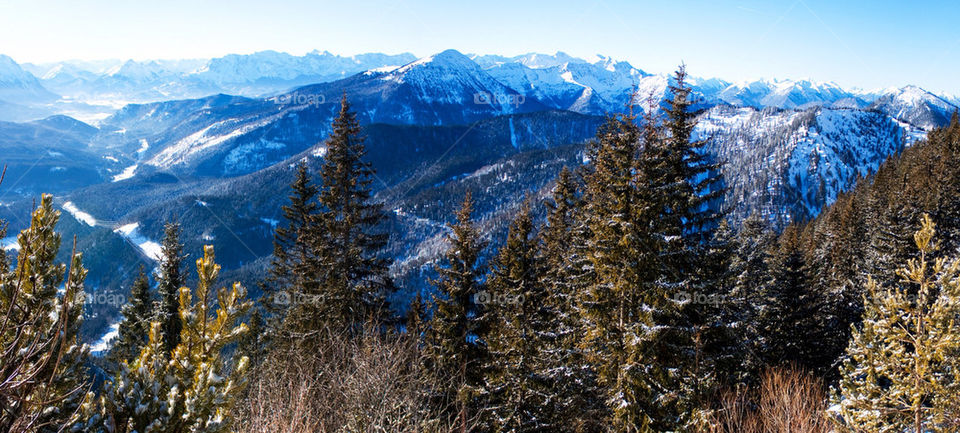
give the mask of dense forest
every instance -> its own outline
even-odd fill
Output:
[[[588,164],[562,170],[547,201],[528,199],[516,213],[492,260],[481,260],[490,240],[473,219],[473,197],[466,193],[448,228],[447,251],[435,266],[435,278],[400,312],[386,300],[399,287],[390,279],[384,208],[371,197],[372,168],[365,155],[363,131],[344,96],[318,173],[300,164],[276,233],[269,276],[260,283],[261,297],[252,301],[241,284],[220,285],[213,246],[205,247],[194,268],[187,265],[176,221],[168,224],[153,288],[144,269],[134,283],[116,341],[106,357],[92,358],[78,336],[84,296],[83,252],[74,250],[69,264],[55,263],[63,241],[54,229],[59,217],[48,194],[40,198],[14,258],[0,250],[0,430],[56,432],[566,432],[960,432],[960,261],[960,122],[957,118],[891,158],[812,220],[785,223],[774,215],[752,215],[735,224],[727,213],[738,204],[725,202],[724,162],[709,155],[707,141],[694,139],[695,114],[683,67],[675,75],[665,104],[607,118],[588,147]],[[195,268],[196,287],[183,287]]]

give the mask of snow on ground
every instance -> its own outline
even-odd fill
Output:
[[[162,248],[160,244],[150,240],[139,233],[139,223],[131,223],[119,227],[113,231],[118,234],[119,234],[134,244],[147,256],[153,260],[158,261],[162,256]]]
[[[86,224],[92,227],[97,225],[97,220],[91,215],[87,213],[80,210],[76,205],[69,201],[63,203],[62,208],[73,216],[76,220]]]
[[[133,165],[125,168],[121,173],[116,175],[112,177],[112,182],[116,182],[127,179],[133,177],[135,171],[138,167],[138,164],[133,164]]]
[[[119,334],[119,322],[110,325],[106,333],[97,341],[90,346],[90,352],[93,354],[98,355],[106,351],[110,348],[112,340],[116,338]]]

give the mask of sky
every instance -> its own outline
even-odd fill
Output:
[[[314,49],[347,56],[365,52],[412,53],[422,57],[451,48],[466,53],[516,55],[530,52],[553,53],[559,51],[582,57],[603,53],[651,73],[672,72],[682,61],[692,75],[736,81],[763,78],[829,80],[842,86],[868,89],[915,84],[932,91],[960,94],[960,1],[911,2],[879,0],[767,0],[684,0],[662,1],[617,0],[541,1],[507,0],[462,1],[458,0],[234,1],[175,0],[163,1],[0,1],[0,52],[19,62],[43,63],[69,59],[168,59],[201,58],[275,50],[301,55]]]

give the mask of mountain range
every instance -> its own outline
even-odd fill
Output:
[[[392,300],[399,311],[413,292],[425,289],[433,261],[442,250],[446,224],[466,190],[474,192],[478,219],[495,248],[511,216],[525,197],[544,199],[559,168],[584,164],[586,146],[608,113],[624,112],[634,93],[640,97],[639,108],[654,107],[669,94],[670,76],[650,73],[610,58],[579,59],[567,55],[477,56],[449,50],[429,56],[369,54],[347,57],[315,52],[299,57],[272,51],[204,60],[132,62],[62,62],[50,65],[19,65],[2,56],[0,64],[0,115],[12,112],[14,122],[0,122],[0,146],[9,172],[0,192],[0,217],[10,223],[11,234],[24,227],[33,200],[40,192],[52,192],[64,214],[60,228],[65,237],[76,235],[90,272],[91,289],[124,293],[139,264],[153,268],[164,221],[181,221],[187,253],[198,254],[202,244],[215,244],[225,280],[240,279],[255,291],[269,261],[273,229],[282,222],[280,208],[286,201],[295,163],[304,161],[315,170],[323,163],[325,136],[345,94],[367,134],[368,158],[377,171],[373,193],[389,212],[391,272],[404,290]],[[709,151],[724,162],[731,219],[742,219],[755,211],[782,222],[810,218],[880,164],[949,119],[958,106],[957,100],[912,86],[869,92],[843,89],[833,84],[784,80],[731,83],[718,79],[690,78],[698,121],[697,137],[709,140]],[[94,337],[117,319],[117,306],[93,305],[85,333]],[[86,109],[100,113],[87,123],[65,114]],[[119,101],[138,101],[107,110]],[[5,238],[4,248],[17,247]]]

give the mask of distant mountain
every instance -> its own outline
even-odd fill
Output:
[[[902,88],[888,91],[877,98],[869,108],[882,111],[894,119],[925,129],[929,129],[947,123],[951,116],[959,108],[956,104],[948,101],[941,97],[915,86],[907,86]]]
[[[30,104],[51,102],[60,98],[57,95],[44,88],[40,81],[30,73],[24,70],[14,61],[9,57],[4,55],[0,55],[0,100],[9,103],[17,105],[30,105]]]
[[[150,102],[174,99],[195,98],[220,93],[253,96],[270,95],[308,84],[337,80],[365,71],[386,66],[400,66],[416,59],[410,54],[391,55],[379,54],[366,54],[350,57],[344,57],[315,51],[300,57],[273,51],[264,51],[246,55],[233,54],[213,59],[91,62],[68,61],[43,65],[30,65],[29,69],[49,88],[71,98],[85,100],[115,100],[131,102]]]

